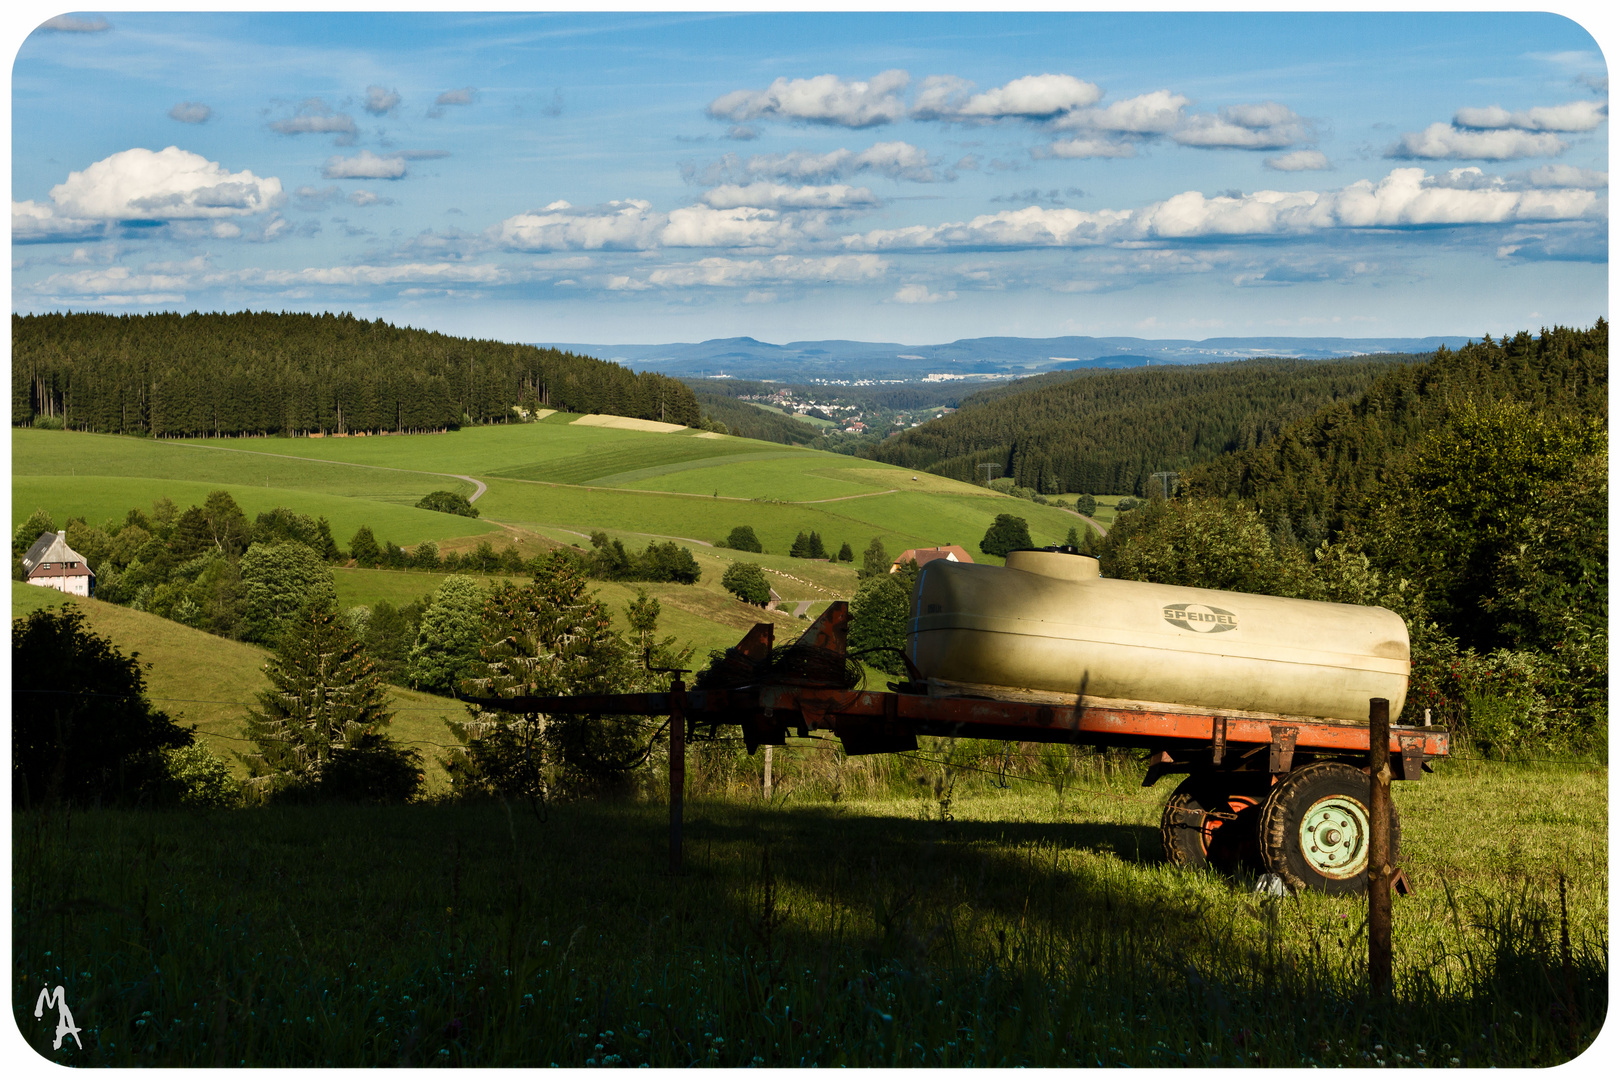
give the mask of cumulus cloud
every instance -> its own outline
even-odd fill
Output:
[[[1535,107],[1529,109],[1510,111],[1496,105],[1482,108],[1462,108],[1457,111],[1452,124],[1459,128],[1482,130],[1515,129],[1530,131],[1575,133],[1593,130],[1607,120],[1607,104],[1600,102],[1581,100],[1555,106]]]
[[[909,74],[901,69],[881,73],[866,81],[845,81],[832,74],[791,80],[780,76],[763,90],[737,90],[715,99],[706,109],[711,117],[742,123],[758,119],[771,119],[817,123],[858,128],[894,122],[904,118],[906,111],[901,93],[909,83]]]
[[[464,106],[472,104],[477,90],[470,86],[443,92],[436,97],[435,106]]]
[[[641,282],[627,277],[616,279],[622,283],[609,288],[661,287],[665,288],[754,286],[763,283],[798,283],[853,284],[879,279],[887,273],[889,263],[876,255],[841,255],[818,257],[781,255],[766,259],[705,258],[691,263],[669,265],[655,269]]]
[[[328,179],[348,179],[397,180],[406,176],[407,168],[404,156],[400,154],[379,156],[368,150],[363,150],[355,157],[331,156],[323,166],[322,175]]]
[[[88,17],[70,14],[63,14],[47,20],[39,26],[40,30],[69,33],[93,33],[107,31],[110,25],[105,18],[98,16]]]
[[[168,115],[173,119],[182,123],[195,124],[205,123],[211,116],[212,110],[207,104],[186,101],[178,103],[169,110]]]
[[[933,292],[924,284],[913,283],[904,285],[896,291],[890,299],[890,302],[904,304],[932,304],[956,299],[957,295],[953,290],[943,294]]]
[[[856,250],[1061,247],[1224,236],[1299,235],[1331,229],[1385,228],[1575,220],[1606,215],[1606,203],[1591,190],[1575,188],[1514,189],[1504,183],[1482,184],[1470,169],[1434,177],[1421,168],[1398,168],[1376,183],[1366,179],[1334,191],[1267,191],[1211,197],[1191,191],[1132,210],[1087,211],[1034,207],[981,216],[965,222],[874,231],[844,238],[845,247]]]
[[[1264,164],[1270,169],[1288,172],[1331,169],[1331,164],[1324,153],[1318,150],[1297,150],[1279,156],[1265,159]]]
[[[978,94],[968,94],[969,84],[951,77],[932,77],[923,84],[912,112],[915,118],[963,121],[1013,119],[1046,120],[1095,104],[1104,94],[1099,86],[1069,75],[1049,73],[1022,77]]]
[[[772,210],[746,206],[718,210],[704,205],[676,209],[668,215],[667,224],[657,237],[663,245],[678,247],[750,247],[773,246],[797,237],[797,231]]]
[[[1130,134],[1151,135],[1168,133],[1182,124],[1184,109],[1191,101],[1184,96],[1165,90],[1158,90],[1130,98],[1122,99],[1101,108],[1082,110],[1057,119],[1054,126],[1060,129],[1085,129]]]
[[[576,208],[565,201],[556,201],[539,210],[531,211],[508,218],[491,230],[491,238],[501,246],[514,250],[537,251],[619,249],[624,250],[643,250],[655,246],[657,233],[666,223],[666,216],[652,211],[650,203],[643,199],[613,201],[598,207]]]
[[[157,152],[136,148],[111,155],[81,171],[71,172],[65,181],[50,190],[55,216],[99,220],[165,220],[233,217],[253,214],[273,208],[283,201],[282,186],[278,178],[260,178],[248,170],[233,173],[199,155],[172,146]]]
[[[394,200],[364,189],[356,189],[347,196],[347,201],[353,205],[361,208],[373,205],[392,205]]]
[[[867,188],[840,184],[819,186],[813,185],[793,186],[762,181],[743,185],[723,185],[710,190],[701,197],[704,204],[715,209],[753,207],[794,210],[823,209],[829,210],[867,208],[879,205],[881,201]]]
[[[1386,151],[1385,157],[1413,159],[1461,159],[1504,160],[1557,155],[1567,149],[1567,143],[1552,133],[1532,132],[1509,128],[1490,130],[1464,130],[1445,123],[1435,122],[1421,132],[1403,134],[1400,141]]]
[[[396,110],[401,103],[401,97],[397,90],[373,84],[366,88],[363,106],[366,112],[378,116],[386,115]]]
[[[94,239],[106,233],[106,221],[72,218],[58,214],[52,206],[29,200],[12,202],[12,238],[14,243],[36,243],[67,242]]]
[[[1312,137],[1309,124],[1289,108],[1277,102],[1224,106],[1215,114],[1195,114],[1188,116],[1180,126],[1169,133],[1171,138],[1182,145],[1201,148],[1246,149],[1281,149]]]

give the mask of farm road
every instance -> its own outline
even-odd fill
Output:
[[[383,471],[393,471],[456,478],[473,484],[476,490],[468,499],[469,503],[474,502],[487,491],[487,485],[468,475],[371,465],[338,460],[308,457],[209,445],[189,442],[180,443],[191,448],[229,452],[304,462],[315,462]]]

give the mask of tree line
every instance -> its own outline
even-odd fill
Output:
[[[1119,516],[1099,550],[1105,576],[1387,607],[1406,619],[1412,645],[1412,673],[1404,723],[1433,721],[1460,728],[1478,747],[1503,754],[1563,746],[1602,750],[1607,740],[1608,635],[1607,322],[1601,319],[1588,329],[1553,328],[1439,351],[1425,363],[1386,370],[1361,397],[1321,409],[1289,426],[1270,444],[1231,455],[1191,471],[1175,499],[1154,498]]]
[[[699,426],[703,415],[695,394],[681,382],[652,372],[637,373],[611,362],[534,346],[470,339],[358,319],[351,314],[247,312],[131,315],[79,314],[13,315],[12,424],[164,437],[435,432],[473,424],[511,422],[542,408],[581,413],[602,413]]]
[[[1340,361],[1266,359],[1191,366],[1048,373],[964,397],[957,412],[892,436],[863,453],[880,461],[968,481],[984,477],[978,467],[989,462],[1019,486],[1044,494],[1079,492],[1145,495],[1154,472],[1185,470],[1231,452],[1265,445],[1290,423],[1330,403],[1358,398],[1380,372],[1414,362],[1414,357],[1391,355]]]

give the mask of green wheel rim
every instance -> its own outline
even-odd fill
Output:
[[[1334,795],[1320,800],[1312,805],[1302,819],[1299,832],[1300,849],[1306,865],[1325,878],[1344,879],[1353,877],[1365,871],[1368,863],[1368,846],[1370,835],[1370,821],[1366,809],[1358,800],[1342,795]]]

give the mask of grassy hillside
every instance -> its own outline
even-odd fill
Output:
[[[753,526],[769,552],[785,552],[799,531],[816,530],[834,548],[847,540],[858,553],[876,535],[892,550],[955,542],[973,550],[998,512],[1026,517],[1036,543],[1058,543],[1075,517],[963,483],[849,457],[706,433],[653,433],[576,426],[563,413],[542,423],[483,427],[442,434],[340,439],[157,440],[15,428],[12,439],[14,524],[39,507],[61,520],[80,514],[95,524],[166,493],[183,507],[216,487],[226,488],[250,514],[277,504],[328,517],[341,544],[364,522],[380,537],[407,545],[430,539],[475,538],[501,528],[539,534],[548,528],[617,530],[703,542],[716,540],[741,523]],[[444,487],[471,495],[477,487],[455,475],[469,476],[489,486],[477,504],[483,517],[471,520],[415,510],[412,504],[426,492]]]
[[[255,694],[269,685],[262,672],[267,653],[258,646],[226,640],[150,614],[92,599],[70,598],[52,590],[13,581],[12,586],[12,619],[38,609],[73,602],[84,611],[87,627],[112,641],[125,655],[136,654],[145,665],[148,697],[183,726],[196,725],[201,742],[231,765],[236,775],[246,777],[246,770],[230,753],[252,748],[241,736],[243,717]],[[398,687],[389,689],[395,714],[390,733],[423,753],[429,791],[446,787],[443,771],[434,759],[443,744],[455,742],[442,721],[463,718],[465,709],[450,700]]]

